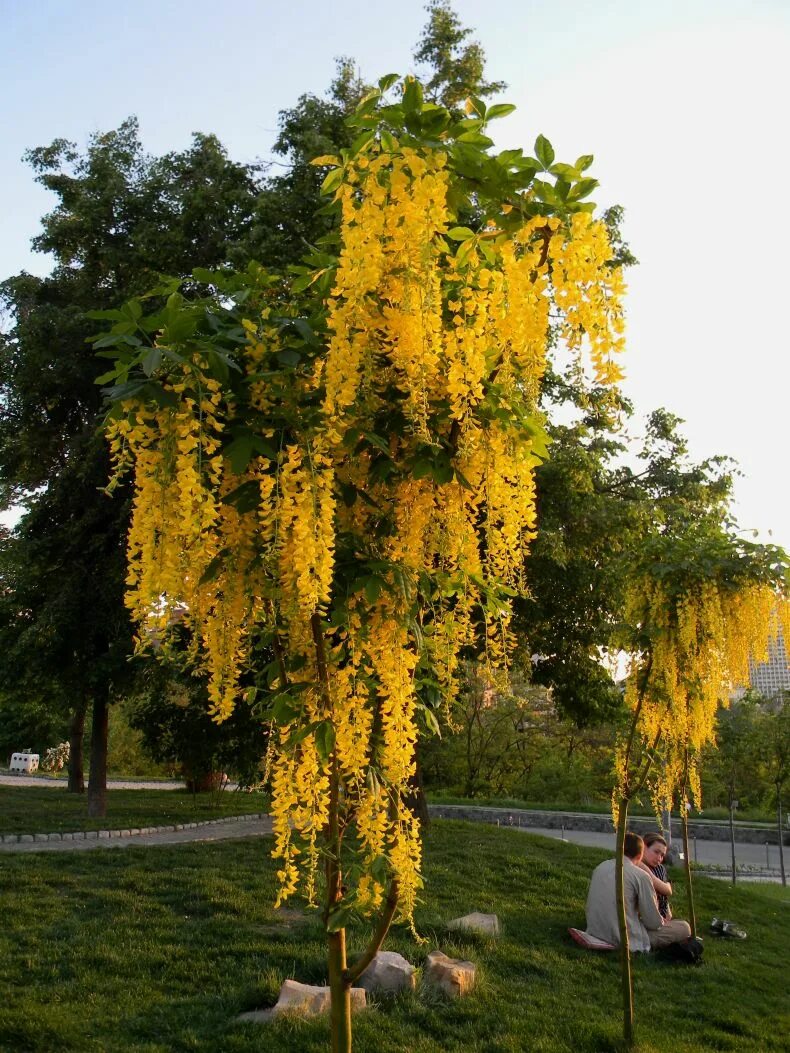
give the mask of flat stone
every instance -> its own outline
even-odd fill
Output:
[[[472,962],[450,958],[438,950],[430,953],[426,960],[426,966],[424,975],[426,984],[435,987],[451,998],[455,998],[463,996],[470,992],[474,986],[476,975],[476,966]]]
[[[73,840],[82,840],[86,839],[87,835],[85,831],[72,832],[71,836]]]
[[[283,982],[277,1004],[271,1009],[269,1018],[284,1013],[296,1013],[308,1016],[316,1016],[329,1012],[331,999],[329,986],[309,986],[290,979]],[[366,1007],[367,1001],[367,993],[362,987],[351,988],[351,1011],[357,1011]]]
[[[28,834],[19,835],[19,843],[32,843],[35,839],[34,835]]]
[[[37,842],[49,842],[49,834],[41,834],[39,833],[34,835],[34,840]]]
[[[120,836],[126,838],[124,837],[128,837],[131,835],[131,831],[128,829],[122,829],[120,832]]]
[[[7,844],[17,843],[19,839],[19,835],[15,834],[6,834],[3,838],[3,842]]]
[[[92,840],[98,838],[98,834],[99,832],[95,830],[85,831],[85,839]]]
[[[73,841],[74,837],[73,833],[64,833],[61,835],[63,841]]]
[[[361,988],[369,992],[375,991],[394,994],[404,990],[414,990],[416,986],[416,969],[403,956],[396,952],[386,951],[379,951],[360,977],[358,982]]]
[[[129,833],[130,833],[130,837],[131,836],[139,835],[141,832],[139,828],[132,828]]]
[[[497,915],[474,912],[464,916],[451,920],[446,927],[451,930],[456,930],[474,932],[486,935],[499,935],[500,930],[499,921]]]
[[[107,830],[98,830],[98,839],[109,839],[111,836],[111,832]]]
[[[56,841],[61,841],[63,836],[59,833],[49,833],[49,842]]]

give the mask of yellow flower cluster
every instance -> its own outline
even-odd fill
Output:
[[[712,581],[690,584],[680,597],[670,595],[662,581],[646,576],[630,588],[625,616],[630,623],[649,627],[652,644],[649,660],[635,660],[626,687],[626,701],[632,710],[639,708],[639,730],[645,742],[651,744],[660,738],[662,745],[662,766],[655,777],[654,794],[659,805],[669,801],[687,777],[691,794],[699,807],[700,800],[698,760],[703,747],[715,741],[716,714],[720,706],[728,706],[733,688],[748,683],[750,660],[765,658],[768,644],[786,618],[790,603],[769,586],[757,584],[737,588]],[[624,786],[628,773],[618,769],[619,786]]]
[[[420,887],[420,827],[405,804],[415,766],[419,680],[425,671],[450,701],[456,692],[462,648],[482,645],[492,679],[504,675],[512,645],[510,596],[523,589],[524,560],[536,527],[534,473],[538,391],[545,368],[550,321],[558,317],[574,349],[586,338],[600,380],[617,376],[612,357],[622,346],[621,280],[612,264],[604,227],[581,216],[564,225],[548,216],[530,219],[512,236],[491,225],[459,245],[449,204],[452,176],[441,150],[397,148],[390,154],[375,144],[347,166],[336,195],[342,206],[341,249],[334,285],[326,301],[327,347],[283,385],[276,382],[281,336],[269,305],[243,321],[247,342],[241,359],[247,386],[225,397],[198,351],[181,367],[171,362],[161,385],[175,397],[175,409],[132,410],[115,424],[111,439],[118,469],[135,464],[135,504],[129,544],[129,603],[140,624],[164,630],[177,607],[205,659],[213,714],[220,720],[230,712],[257,632],[271,640],[281,705],[271,744],[272,807],[281,901],[299,889],[314,901],[320,849],[339,855],[341,842],[363,870],[354,904],[366,912],[381,904],[386,876],[397,881],[402,915],[411,918]],[[224,428],[237,444],[260,439],[241,476],[220,453]],[[260,428],[267,417],[287,424]]]

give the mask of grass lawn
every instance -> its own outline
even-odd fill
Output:
[[[87,818],[87,795],[70,794],[60,787],[0,786],[0,834],[68,832],[103,829],[128,829],[132,827],[167,825],[266,811],[269,800],[262,794],[229,791],[193,795],[184,790],[136,790],[112,789],[108,791],[107,817],[100,819]]]
[[[4,856],[0,874],[0,1047],[3,1051],[101,1053],[260,1053],[326,1053],[329,1047],[327,1022],[284,1019],[267,1026],[233,1025],[236,1013],[272,1004],[285,977],[320,984],[326,975],[323,933],[317,916],[296,910],[273,912],[273,869],[266,844],[256,840],[106,852]],[[618,1049],[621,1029],[617,958],[581,951],[568,939],[566,926],[582,924],[588,875],[605,853],[487,826],[446,821],[433,823],[426,837],[426,899],[416,923],[429,942],[419,947],[400,929],[386,944],[419,965],[433,947],[477,962],[480,982],[473,996],[447,1004],[420,993],[376,1006],[355,1018],[355,1053],[554,1053],[601,1053]],[[706,964],[692,969],[643,955],[635,958],[637,1024],[643,1053],[688,1053],[713,1050],[784,1051],[788,1025],[785,974],[790,926],[788,893],[701,879],[695,885],[701,922],[706,928],[713,914],[733,919],[749,930],[746,942],[706,940]],[[473,910],[497,912],[504,931],[498,940],[447,933],[445,921]]]

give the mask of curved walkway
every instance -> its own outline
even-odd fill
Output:
[[[126,830],[112,830],[92,831],[76,834],[22,835],[32,838],[28,841],[17,840],[13,842],[0,844],[0,854],[78,851],[135,847],[169,846],[193,842],[208,842],[251,837],[261,837],[271,835],[272,823],[270,817],[251,816],[151,828],[137,832]]]

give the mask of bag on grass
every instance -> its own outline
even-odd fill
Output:
[[[701,964],[704,947],[702,940],[700,938],[691,936],[686,940],[680,942],[669,944],[664,950],[667,956],[676,961],[686,964]]]

